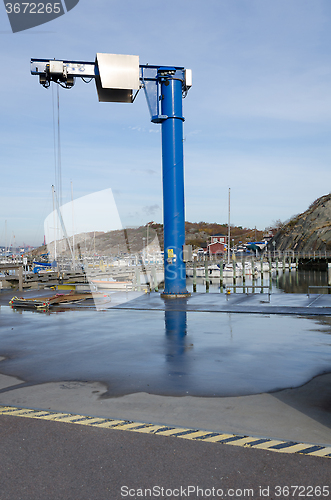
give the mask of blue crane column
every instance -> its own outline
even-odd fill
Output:
[[[184,169],[183,146],[183,123],[184,119],[182,115],[182,81],[170,74],[165,76],[164,72],[160,78],[161,86],[162,140],[163,199],[164,225],[164,264],[165,286],[162,298],[184,297],[189,295],[186,286],[186,266],[183,260],[183,245],[185,245],[185,215],[184,192]]]

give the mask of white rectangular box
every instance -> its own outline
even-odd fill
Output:
[[[192,70],[190,69],[185,69],[185,85],[188,89],[189,88],[192,86]]]
[[[49,70],[50,74],[58,74],[63,75],[64,71],[64,65],[63,61],[50,60],[49,63]]]
[[[109,54],[97,53],[96,60],[98,67],[102,88],[107,89],[122,89],[126,90],[139,89],[140,85],[139,72],[139,56],[114,54]]]

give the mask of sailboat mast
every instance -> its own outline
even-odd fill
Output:
[[[230,189],[229,187],[228,198],[228,265],[230,262],[230,228]]]
[[[75,270],[75,240],[74,221],[74,212],[73,193],[73,184],[71,180],[71,197],[72,215],[72,239],[73,257],[73,267]]]
[[[52,185],[52,193],[53,211],[53,217],[54,235],[54,260],[56,263],[57,255],[57,250],[56,246],[57,236],[57,223],[55,209],[54,189],[54,185]]]

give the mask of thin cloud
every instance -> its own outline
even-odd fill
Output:
[[[147,215],[154,215],[161,211],[161,207],[157,204],[153,204],[155,205],[147,206],[143,207],[142,211]]]

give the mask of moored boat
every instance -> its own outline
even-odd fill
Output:
[[[97,289],[114,290],[122,290],[126,291],[128,290],[132,290],[132,283],[131,281],[127,281],[105,280],[100,280],[92,279],[91,282]]]

